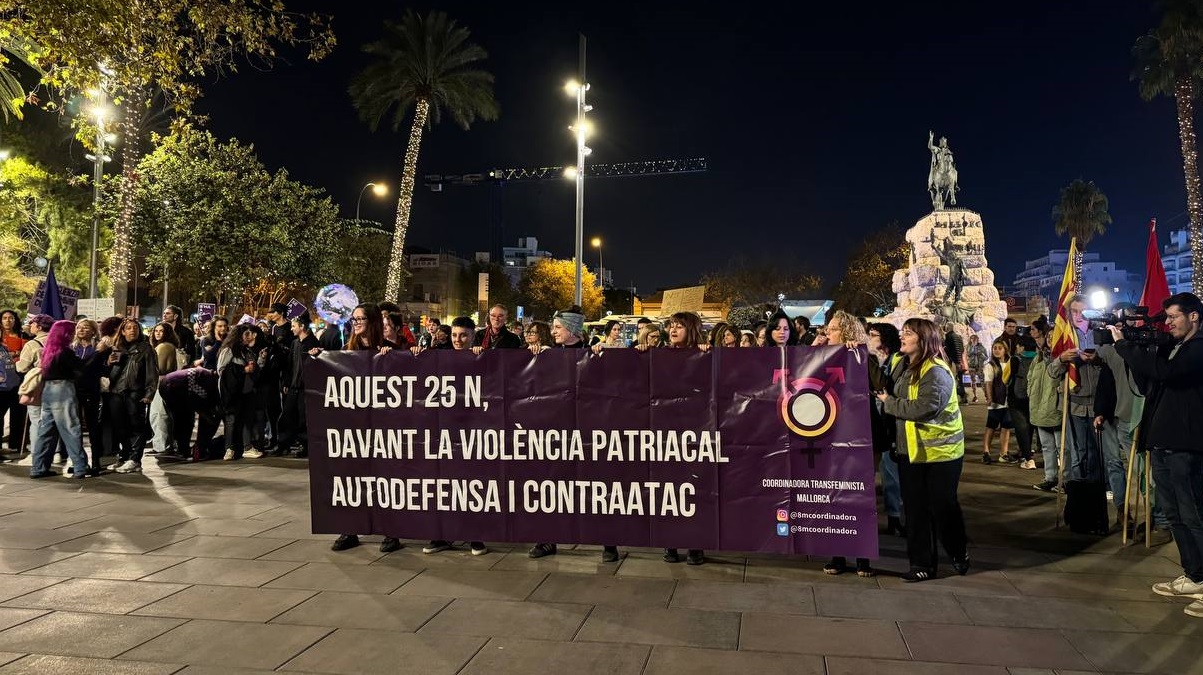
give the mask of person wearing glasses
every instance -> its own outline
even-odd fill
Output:
[[[1108,326],[1117,352],[1132,371],[1145,385],[1146,401],[1140,421],[1141,433],[1137,437],[1138,450],[1147,451],[1151,462],[1157,502],[1167,519],[1180,555],[1182,574],[1173,580],[1154,584],[1151,590],[1158,595],[1193,600],[1182,610],[1189,616],[1203,618],[1203,341],[1199,340],[1203,316],[1203,302],[1193,293],[1177,293],[1163,301],[1164,322],[1171,338],[1153,348],[1127,339],[1120,327]]]
[[[523,347],[523,340],[517,335],[510,331],[506,325],[509,310],[504,306],[499,304],[489,308],[487,325],[476,332],[472,352],[479,354],[482,350],[497,349],[518,349]]]
[[[534,321],[525,329],[524,333],[526,346],[532,353],[537,354],[552,348],[553,342],[550,327],[546,322],[538,321]]]

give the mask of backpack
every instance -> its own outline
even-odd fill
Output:
[[[21,382],[21,375],[17,372],[15,362],[8,350],[0,343],[0,391],[6,392],[11,391],[19,387]]]
[[[41,366],[33,366],[25,375],[24,379],[18,389],[19,400],[20,404],[28,406],[40,406],[43,384]]]

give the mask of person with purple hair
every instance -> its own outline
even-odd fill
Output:
[[[71,321],[56,321],[50,329],[39,362],[42,375],[41,413],[33,444],[31,479],[57,475],[51,468],[51,459],[61,439],[65,446],[73,466],[73,479],[84,479],[88,474],[88,460],[83,451],[75,383],[84,365],[71,347],[75,334],[75,323]]]

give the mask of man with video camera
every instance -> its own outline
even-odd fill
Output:
[[[1198,297],[1190,293],[1178,293],[1163,301],[1165,321],[1174,342],[1151,349],[1126,338],[1120,327],[1109,326],[1116,350],[1144,385],[1146,400],[1137,447],[1149,452],[1160,504],[1168,520],[1179,551],[1184,574],[1173,581],[1154,584],[1152,590],[1159,595],[1195,598],[1183,611],[1190,616],[1203,617],[1203,343],[1199,334],[1203,305]]]

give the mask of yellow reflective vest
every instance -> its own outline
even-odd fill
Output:
[[[908,389],[908,400],[916,400],[919,395],[919,385],[930,369],[937,366],[945,369],[953,377],[954,383],[948,402],[942,411],[932,419],[925,421],[905,421],[905,428],[907,452],[910,463],[929,463],[955,460],[964,456],[964,431],[955,384],[956,375],[942,359],[930,359],[921,366],[919,381],[910,383]]]

